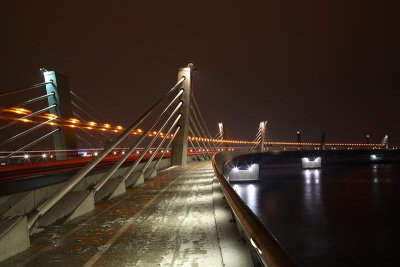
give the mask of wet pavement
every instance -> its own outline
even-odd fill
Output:
[[[31,248],[24,252],[0,264],[0,266],[225,266],[250,266],[248,253],[233,223],[229,222],[229,210],[220,203],[222,195],[216,182],[210,161],[187,164],[187,168],[171,168],[160,173],[156,179],[146,181],[143,187],[128,189],[126,194],[112,200],[97,202],[95,211],[70,223],[62,225],[53,225],[36,234],[31,236]],[[230,229],[231,233],[221,235],[218,229]],[[217,193],[219,203],[219,209],[215,208],[215,197]],[[225,217],[218,215],[222,220],[218,223],[215,215],[225,213]]]

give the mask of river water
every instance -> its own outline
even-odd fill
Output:
[[[400,266],[400,164],[384,164],[376,165],[329,167],[317,170],[304,170],[297,168],[264,168],[260,170],[261,181],[253,183],[232,183],[235,190],[278,240],[297,264],[301,266]]]

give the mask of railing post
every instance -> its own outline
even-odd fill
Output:
[[[54,92],[54,96],[48,97],[48,102],[49,106],[56,104],[56,107],[50,109],[50,113],[55,115],[59,117],[60,126],[53,126],[53,128],[60,127],[61,130],[54,133],[53,136],[54,141],[54,145],[56,152],[56,156],[57,160],[67,159],[66,149],[76,149],[77,147],[75,130],[71,127],[65,126],[65,121],[73,117],[72,109],[71,94],[69,88],[69,84],[68,77],[54,71],[50,71],[44,70],[43,74],[45,82],[52,82],[47,84],[46,85],[46,90],[48,94]]]
[[[184,91],[181,97],[183,104],[180,110],[182,115],[181,122],[181,130],[177,134],[177,135],[174,139],[172,146],[171,163],[173,165],[185,166],[187,162],[188,135],[189,131],[190,113],[191,89],[191,78],[192,64],[189,64],[189,66],[185,68],[180,68],[178,72],[178,81],[184,77],[185,79],[181,86]]]

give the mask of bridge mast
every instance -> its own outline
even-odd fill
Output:
[[[325,150],[326,146],[326,133],[324,130],[321,134],[321,138],[320,147],[321,150]]]
[[[180,110],[182,117],[180,123],[181,128],[174,139],[172,146],[171,165],[185,166],[187,162],[187,155],[188,139],[190,116],[190,106],[192,86],[191,81],[191,73],[194,67],[195,66],[191,63],[185,68],[180,68],[178,72],[178,81],[184,77],[185,79],[181,86],[184,91],[181,97],[183,104]]]
[[[301,132],[299,131],[296,132],[297,138],[297,143],[302,143],[302,139]]]
[[[54,71],[48,71],[43,68],[41,70],[43,74],[45,82],[47,82],[46,87],[47,94],[53,93],[54,96],[48,97],[48,102],[49,106],[56,105],[56,106],[50,109],[50,113],[55,115],[59,117],[63,121],[73,117],[72,108],[71,93],[69,88],[69,84],[68,77]],[[63,122],[61,126],[53,126],[53,128],[59,127],[61,129],[53,133],[54,145],[57,160],[67,159],[66,149],[76,149],[77,147],[76,136],[75,129],[65,126]]]
[[[264,151],[265,136],[266,128],[267,121],[263,121],[261,122],[260,123],[259,129],[260,133],[260,140],[259,151],[262,152]]]

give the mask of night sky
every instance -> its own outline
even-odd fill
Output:
[[[388,132],[392,142],[400,143],[399,92],[400,37],[398,8],[395,1],[295,1],[211,1],[161,2],[147,1],[44,1],[3,1],[0,10],[1,91],[14,89],[40,81],[39,67],[43,66],[50,70],[56,70],[69,76],[71,89],[102,112],[110,123],[127,126],[176,82],[177,69],[193,62],[200,70],[195,73],[195,93],[211,130],[216,133],[218,122],[223,121],[233,138],[248,139],[256,133],[260,121],[267,120],[269,133],[276,140],[294,141],[297,129],[303,131],[303,140],[312,141],[318,140],[322,130],[327,131],[327,141],[364,141],[367,133],[371,134],[372,140],[379,142]]]

